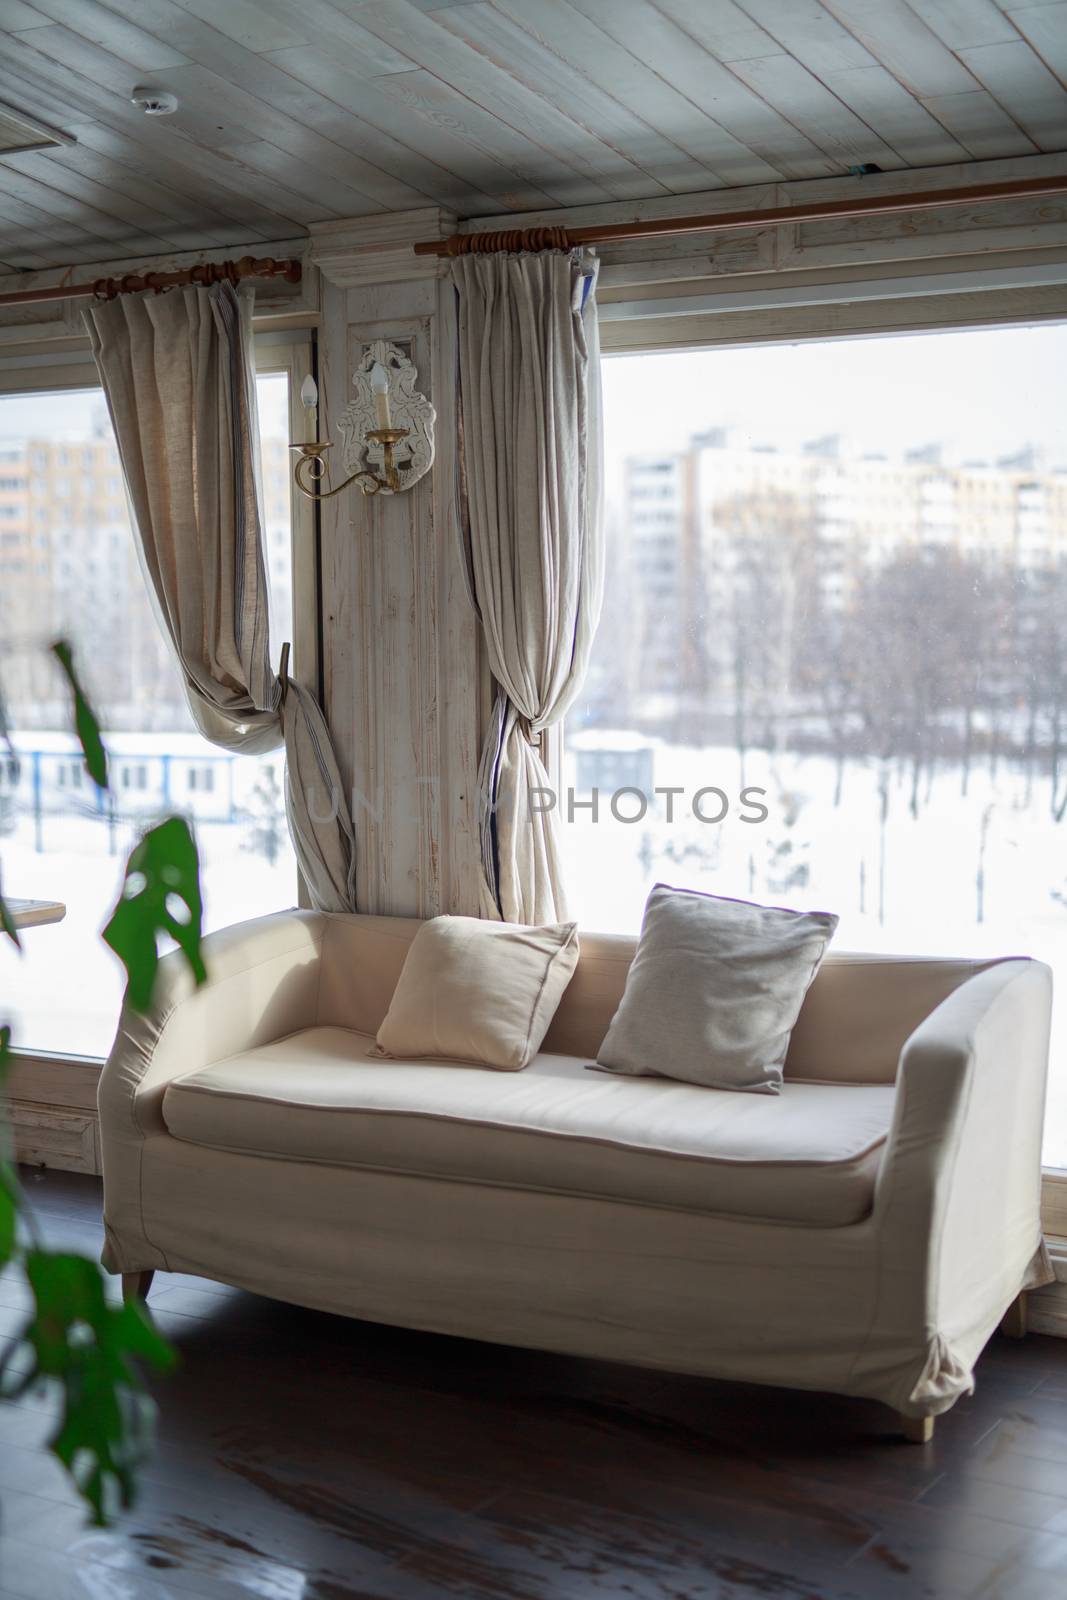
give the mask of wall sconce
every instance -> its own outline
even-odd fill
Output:
[[[355,483],[365,495],[390,494],[406,491],[428,471],[433,462],[434,407],[414,388],[417,372],[405,350],[386,340],[370,342],[353,376],[355,396],[339,419],[347,477],[333,489],[325,486],[329,478],[325,453],[332,448],[331,442],[317,439],[318,388],[311,376],[305,379],[300,392],[306,418],[307,441],[289,446],[297,456],[293,473],[296,486],[307,497],[317,500],[329,499]]]

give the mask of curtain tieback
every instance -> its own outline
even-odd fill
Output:
[[[534,748],[540,750],[542,738],[541,730],[534,731],[533,719],[518,711],[516,725],[521,735],[528,744]]]

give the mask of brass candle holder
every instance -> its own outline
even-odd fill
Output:
[[[359,469],[334,488],[317,488],[329,476],[325,454],[332,446],[331,441],[310,441],[291,445],[289,449],[298,455],[294,470],[294,480],[298,489],[307,497],[319,501],[331,498],[356,483],[365,495],[375,495],[385,488],[394,493],[400,492],[403,486],[394,457],[394,446],[409,435],[409,429],[389,427],[367,431],[366,439],[382,445],[383,467],[381,476],[370,468]]]

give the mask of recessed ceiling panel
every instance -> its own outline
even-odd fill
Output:
[[[29,119],[10,106],[0,103],[0,155],[7,155],[22,151],[70,145],[75,141],[70,137]]]

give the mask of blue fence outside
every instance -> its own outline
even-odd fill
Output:
[[[179,811],[204,824],[231,825],[248,820],[249,810],[238,793],[237,776],[238,757],[234,754],[129,749],[110,753],[111,793],[100,790],[89,778],[76,749],[22,748],[0,760],[0,801],[7,800],[34,818],[38,850],[43,849],[42,830],[46,817],[97,818],[111,823],[134,822],[164,812]],[[268,757],[247,768],[244,801],[263,770],[273,766],[280,777],[281,754],[273,761]]]

